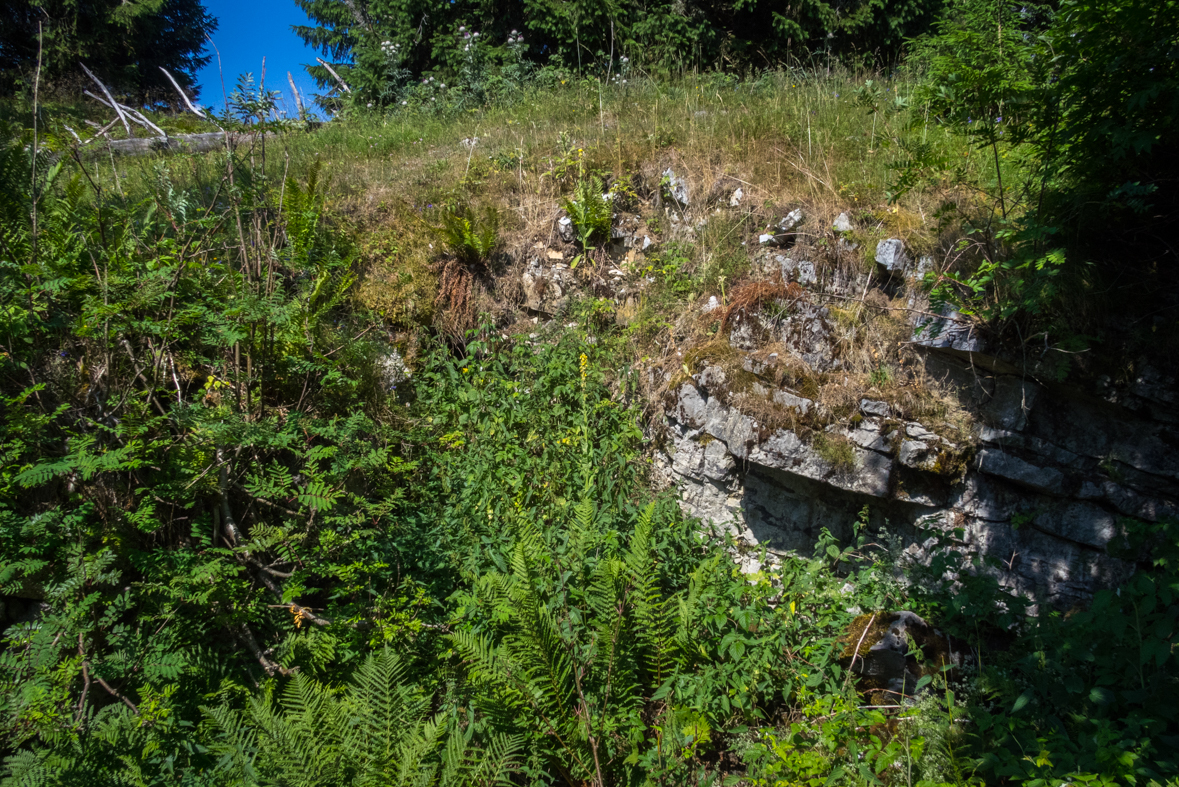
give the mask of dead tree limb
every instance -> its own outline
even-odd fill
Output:
[[[123,124],[128,135],[131,136],[131,130],[126,118],[108,89],[84,64],[79,63],[84,72],[98,85]]]
[[[347,93],[351,94],[351,90],[349,87],[332,67],[332,66],[321,58],[316,58],[317,62],[321,64],[339,83],[343,90]]]

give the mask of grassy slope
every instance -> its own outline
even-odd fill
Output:
[[[357,239],[365,274],[354,291],[361,304],[382,314],[396,341],[413,353],[420,328],[460,330],[471,325],[447,313],[454,300],[439,296],[444,249],[433,230],[443,206],[494,207],[500,215],[504,254],[490,276],[477,277],[471,292],[474,307],[510,333],[528,332],[533,322],[521,307],[520,270],[536,244],[574,254],[554,236],[561,201],[583,175],[597,174],[638,191],[626,208],[657,244],[630,264],[626,274],[642,293],[610,331],[623,361],[643,361],[665,369],[664,384],[682,370],[685,352],[718,336],[718,315],[700,319],[694,306],[714,296],[724,304],[748,299],[770,278],[750,263],[758,233],[795,207],[803,206],[808,218],[796,254],[813,260],[821,273],[853,280],[871,271],[876,240],[895,236],[941,263],[954,246],[956,224],[934,218],[945,205],[971,209],[974,198],[960,186],[928,184],[889,204],[888,190],[909,150],[924,144],[927,157],[954,163],[957,182],[986,182],[989,162],[913,108],[901,108],[913,87],[908,81],[840,71],[827,77],[780,73],[745,82],[720,75],[694,75],[671,82],[637,81],[604,89],[589,79],[522,94],[513,102],[476,111],[364,113],[334,120],[311,131],[291,130],[241,150],[278,191],[286,177],[305,182],[314,170],[336,220],[348,226]],[[817,379],[819,398],[841,400],[871,389],[881,398],[926,398],[928,385],[902,343],[907,329],[903,304],[874,293],[872,298],[847,301],[831,295],[811,294],[834,314],[844,368],[839,380]],[[163,171],[180,188],[217,182],[221,165],[216,155],[149,159],[94,159],[95,176],[128,194],[145,193]],[[688,181],[693,200],[682,225],[652,198],[667,167]],[[705,199],[724,177],[739,183],[745,195],[739,210],[719,210]],[[836,248],[830,222],[843,211],[856,219],[855,252]],[[612,316],[625,305],[617,303],[576,303],[570,316]],[[913,416],[947,416],[946,406],[909,401]],[[585,284],[618,262],[603,261],[578,271]]]
[[[916,249],[945,252],[956,237],[938,232],[934,214],[945,201],[969,202],[969,196],[943,188],[912,193],[893,206],[885,202],[904,145],[925,141],[945,160],[962,161],[969,179],[986,179],[986,163],[941,129],[920,122],[920,112],[891,110],[895,95],[907,96],[911,86],[903,81],[875,81],[877,111],[856,95],[869,75],[844,74],[806,81],[783,73],[747,83],[704,77],[663,84],[644,82],[601,92],[590,82],[527,96],[513,105],[454,116],[432,116],[413,113],[358,117],[325,126],[313,135],[294,135],[282,141],[289,155],[273,161],[298,176],[317,160],[337,214],[355,226],[368,259],[370,277],[360,296],[404,327],[431,320],[435,281],[429,267],[439,256],[425,222],[431,205],[466,203],[497,206],[503,219],[505,245],[517,261],[536,241],[551,245],[561,197],[569,195],[580,171],[604,173],[608,180],[629,178],[653,190],[666,167],[688,180],[694,202],[687,218],[696,224],[708,220],[693,242],[679,246],[678,286],[660,287],[670,276],[658,277],[648,299],[658,317],[674,318],[692,302],[725,297],[751,275],[746,242],[792,207],[805,206],[812,244],[822,246],[832,219],[845,210],[860,220],[861,263],[866,263],[877,238],[899,235]],[[703,202],[714,182],[727,175],[740,182],[745,195],[741,211],[715,215]],[[647,199],[631,206],[659,242],[672,239],[667,216]],[[512,299],[513,281],[492,282],[481,305],[507,323],[514,316],[502,308]],[[633,349],[639,357],[657,356],[675,343],[642,341]],[[460,143],[475,136],[480,141],[472,152]],[[811,248],[822,266],[823,249]],[[672,335],[692,329],[681,325]]]

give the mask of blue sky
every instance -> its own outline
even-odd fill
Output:
[[[306,15],[292,0],[204,0],[204,5],[212,15],[218,18],[219,27],[212,37],[220,56],[221,68],[219,73],[217,53],[211,46],[206,51],[212,58],[211,62],[197,74],[200,87],[199,104],[220,110],[224,105],[221,77],[224,73],[224,94],[232,93],[240,73],[251,72],[257,85],[262,70],[262,58],[266,57],[266,86],[280,91],[291,115],[296,111],[287,80],[289,70],[306,103],[310,103],[310,96],[317,91],[314,81],[306,74],[303,64],[314,63],[317,52],[303,45],[302,40],[289,28],[293,24],[309,24]]]

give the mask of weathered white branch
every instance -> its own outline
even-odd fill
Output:
[[[106,87],[84,64],[79,63],[84,72],[99,86],[103,93],[107,97],[110,106],[114,109],[119,118],[122,122],[128,135],[131,136],[131,130],[126,118],[113,97]]]
[[[337,80],[345,92],[351,93],[350,88],[331,66],[327,62],[320,58],[316,58],[317,62],[327,69],[330,74]]]
[[[292,77],[289,71],[287,73],[289,85],[291,87],[298,111],[299,118],[302,119],[304,114],[304,107],[301,97]]]
[[[115,109],[116,112],[125,112],[131,121],[145,128],[155,132],[157,135],[166,139],[168,134],[149,120],[141,113],[128,106],[116,103],[113,105],[104,100],[100,97],[88,91],[83,91],[85,95],[89,96],[105,106]]]
[[[160,69],[169,80],[180,96],[189,110],[194,114],[203,119],[205,118],[205,114],[192,104],[189,98],[171,74],[161,66]]]

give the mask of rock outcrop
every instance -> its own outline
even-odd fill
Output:
[[[1121,386],[1102,378],[1087,389],[1039,380],[1028,370],[989,352],[975,322],[951,310],[934,311],[918,285],[934,263],[894,237],[880,241],[868,257],[846,238],[855,228],[848,215],[836,218],[825,247],[796,242],[808,220],[800,209],[768,224],[761,244],[748,237],[752,264],[774,297],[733,311],[713,295],[691,312],[712,319],[727,360],[695,362],[687,374],[666,371],[664,409],[667,430],[659,460],[668,480],[679,488],[684,510],[754,548],[765,547],[771,554],[810,553],[824,528],[844,540],[866,506],[871,524],[901,535],[913,560],[928,561],[935,541],[951,538],[1010,590],[1038,602],[1067,608],[1126,578],[1134,567],[1112,555],[1109,547],[1122,539],[1124,517],[1154,521],[1179,515],[1179,422],[1175,380],[1150,369]],[[917,414],[870,390],[849,390],[833,415],[832,394],[822,395],[781,371],[790,367],[838,389],[846,366],[848,307],[911,314],[900,326],[904,346],[913,348],[928,378],[955,392],[974,421],[953,425]],[[601,249],[609,261],[592,277],[570,269],[572,250],[548,245],[570,237],[560,224],[547,241],[534,244],[521,274],[524,306],[531,315],[556,317],[579,295],[614,299],[618,323],[627,324],[652,278],[644,272],[644,255],[653,242],[643,217],[619,211],[610,242]],[[663,172],[664,239],[692,236],[687,182],[671,171]],[[737,182],[721,179],[700,202],[719,212],[738,192]]]
[[[1065,608],[1088,599],[1097,588],[1117,585],[1134,567],[1109,553],[1122,540],[1124,517],[1151,522],[1179,516],[1179,416],[1175,416],[1175,380],[1150,369],[1120,387],[1103,378],[1089,389],[1036,380],[1001,358],[989,354],[971,324],[954,314],[913,320],[913,340],[928,375],[955,392],[975,418],[969,429],[905,418],[887,402],[865,396],[852,416],[825,417],[824,406],[795,389],[774,386],[776,354],[766,363],[753,360],[757,345],[776,341],[812,372],[839,373],[826,309],[801,301],[787,319],[751,315],[731,330],[730,342],[743,361],[704,366],[668,391],[666,470],[680,490],[683,509],[713,526],[730,531],[741,543],[779,553],[810,553],[824,527],[838,538],[848,538],[859,513],[867,505],[872,524],[903,535],[911,558],[924,561],[937,533],[954,537],[962,550],[980,558],[1003,586],[1032,600]],[[912,280],[923,273],[899,241],[884,241],[875,253],[880,270]],[[928,304],[918,303],[913,313],[928,315]],[[743,380],[732,379],[740,367]]]
[[[935,427],[894,417],[887,402],[862,399],[852,427],[778,428],[767,434],[756,418],[724,400],[726,372],[711,366],[678,386],[667,414],[669,446],[667,467],[680,488],[683,509],[710,524],[730,530],[741,542],[779,552],[809,552],[825,527],[837,537],[847,537],[859,511],[867,504],[874,523],[907,535],[911,555],[920,560],[929,531],[960,532],[961,548],[992,560],[990,569],[1011,590],[1062,608],[1084,600],[1097,588],[1117,584],[1133,569],[1106,549],[1121,534],[1120,517],[1152,521],[1179,515],[1179,430],[1163,399],[1142,379],[1128,402],[1037,382],[1013,374],[985,371],[957,356],[930,349],[925,359],[931,371],[975,398],[981,421],[970,434],[938,434]],[[802,416],[819,407],[812,400],[756,382],[766,398]],[[819,435],[845,444],[844,462],[835,460]]]

